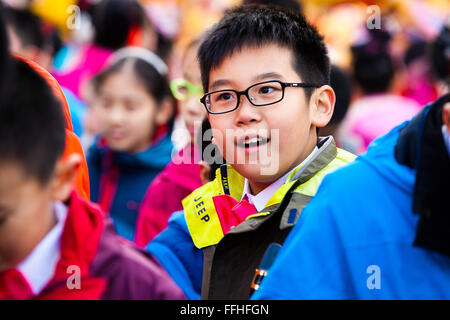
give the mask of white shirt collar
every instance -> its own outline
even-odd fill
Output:
[[[290,173],[309,161],[314,154],[319,150],[317,146],[315,147],[309,156],[302,161],[301,163],[278,179],[270,185],[256,195],[251,194],[250,189],[249,183],[247,178],[245,178],[243,193],[241,199],[241,200],[247,195],[249,202],[253,204],[259,213],[263,210],[267,203],[273,195],[285,182]]]
[[[51,279],[54,273],[58,261],[60,257],[60,241],[68,211],[67,207],[61,202],[53,202],[53,212],[57,221],[56,225],[49,232],[39,243],[28,256],[28,257],[19,264],[17,268],[27,280],[31,287],[33,294],[37,295],[41,292]]]

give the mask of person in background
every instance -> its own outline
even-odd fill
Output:
[[[116,52],[111,66],[99,73],[94,80],[99,100],[96,111],[100,127],[100,134],[96,142],[88,152],[88,164],[91,186],[91,199],[101,205],[105,212],[109,213],[114,222],[117,233],[130,241],[134,239],[137,217],[141,202],[149,185],[154,178],[170,161],[173,147],[170,139],[171,129],[170,120],[173,115],[173,104],[167,79],[167,66],[158,56],[142,48],[133,47],[122,49]]]
[[[421,107],[416,101],[390,92],[390,87],[392,83],[395,71],[394,64],[388,49],[390,35],[385,30],[379,29],[366,30],[366,39],[352,47],[353,61],[353,76],[355,83],[355,91],[358,95],[350,106],[346,116],[341,125],[340,137],[342,145],[350,151],[358,154],[366,151],[369,144],[376,138],[386,133],[395,126],[417,114]]]
[[[192,241],[186,221],[185,215],[183,209],[172,213],[168,221],[168,225],[162,232],[155,236],[146,247],[146,251],[152,254],[161,264],[189,300],[196,300],[200,299],[201,291],[202,273],[198,271],[203,269],[203,253],[201,249],[196,248]],[[211,127],[207,118],[202,122],[201,132],[197,135],[198,140],[197,144],[201,149],[201,161],[199,164],[199,176],[203,185],[214,180],[216,176],[216,172],[225,161],[217,148],[212,142],[212,136]]]
[[[414,41],[404,54],[404,58],[406,85],[401,92],[402,95],[408,97],[417,101],[420,105],[424,105],[437,99],[438,95],[437,91],[433,84],[432,72],[430,62],[427,53],[428,44],[424,41]]]
[[[16,9],[8,7],[5,10],[6,23],[10,42],[10,52],[17,54],[35,62],[48,71],[52,73],[52,67],[53,55],[58,49],[54,39],[58,39],[55,31],[50,28],[38,17],[33,14],[27,9]],[[83,123],[86,112],[86,105],[79,99],[67,88],[61,87],[70,109],[71,120],[73,128],[73,132],[80,138],[83,130]]]
[[[399,125],[370,145],[366,154],[361,156],[351,164],[325,177],[315,197],[305,209],[299,221],[290,234],[259,290],[253,295],[252,299],[426,299],[450,299],[450,203],[448,199],[450,188],[450,68],[450,40],[448,26],[432,44],[432,65],[439,70],[440,79],[446,86],[447,93],[428,105],[414,118]],[[347,192],[341,192],[344,185]]]
[[[52,40],[53,33],[49,32],[45,32],[46,28],[46,24],[37,16],[32,13],[27,9],[18,9],[11,7],[6,7],[4,10],[4,16],[9,38],[10,51],[14,53],[19,54],[37,63],[47,70],[51,70],[52,60],[56,49]]]
[[[170,84],[172,94],[178,101],[178,113],[174,125],[174,131],[172,137],[172,141],[176,149],[180,150],[189,145],[195,145],[195,135],[199,130],[200,125],[206,115],[204,108],[200,101],[203,94],[203,89],[201,85],[201,80],[200,69],[196,55],[199,46],[202,40],[202,35],[193,40],[187,45],[182,58],[181,68],[182,72],[180,77],[173,79]]]
[[[340,141],[339,131],[340,125],[344,118],[348,110],[350,104],[352,93],[352,85],[350,76],[343,70],[337,66],[333,65],[332,64],[330,74],[330,85],[336,93],[336,101],[333,114],[331,119],[329,123],[324,127],[319,129],[319,134],[322,136],[328,136],[330,135],[334,137],[336,141],[336,145],[341,148],[346,149]]]
[[[437,80],[435,86],[440,96],[448,92],[448,83],[450,83],[450,68],[448,63],[450,48],[450,23],[447,23],[442,29],[436,38],[430,43],[429,47],[428,56],[431,62],[431,68],[434,76]]]
[[[173,96],[178,100],[179,113],[183,126],[178,129],[175,125],[172,141],[177,132],[187,132],[189,140],[167,166],[154,180],[149,187],[140,207],[134,240],[139,246],[144,247],[160,232],[166,227],[171,214],[182,209],[181,201],[194,190],[202,185],[198,163],[200,162],[199,147],[194,143],[196,139],[194,133],[198,128],[206,114],[204,107],[199,101],[203,93],[201,85],[200,67],[196,58],[197,50],[201,41],[201,37],[191,42],[187,48],[184,57],[182,66],[183,70],[183,78],[173,80],[170,85]]]
[[[94,37],[93,41],[80,47],[76,46],[73,50],[64,50],[59,53],[62,57],[58,55],[57,59],[64,61],[57,71],[55,71],[54,76],[62,86],[67,87],[78,99],[87,100],[85,90],[89,90],[88,85],[90,79],[103,69],[104,69],[110,56],[114,51],[127,46],[140,46],[152,49],[157,47],[151,43],[155,42],[153,29],[141,5],[135,0],[101,0],[90,8],[94,33]]]
[[[0,106],[0,299],[52,299],[183,299],[184,296],[155,259],[146,253],[128,245],[117,236],[108,225],[98,207],[82,199],[73,188],[73,182],[81,157],[77,153],[63,157],[66,142],[65,120],[60,103],[47,81],[23,59],[11,58],[8,78]]]

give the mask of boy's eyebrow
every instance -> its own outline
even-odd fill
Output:
[[[284,78],[281,74],[274,72],[267,72],[269,73],[264,73],[256,76],[251,80],[257,82],[257,81],[272,80],[270,79],[279,80]],[[210,89],[211,92],[212,91],[216,88],[225,85],[230,85],[232,82],[229,80],[224,79],[220,79],[215,81],[211,84]]]
[[[231,83],[231,81],[223,79],[219,79],[219,80],[214,81],[209,88],[210,90],[211,91],[217,88],[218,87],[225,85],[227,85]]]
[[[255,81],[261,81],[274,79],[277,80],[281,79],[284,77],[280,74],[275,72],[267,72],[269,73],[264,73],[257,76],[252,79]]]

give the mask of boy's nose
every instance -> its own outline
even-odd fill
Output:
[[[239,105],[236,111],[236,124],[239,126],[245,125],[252,122],[257,122],[261,120],[261,116],[260,112],[256,106],[252,105],[248,99],[245,95],[242,95],[240,99]]]

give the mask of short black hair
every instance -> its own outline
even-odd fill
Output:
[[[276,7],[261,5],[242,5],[226,11],[224,17],[215,25],[210,30],[198,51],[204,92],[208,91],[210,71],[219,66],[226,57],[232,55],[235,51],[240,50],[244,47],[259,47],[269,44],[274,44],[292,51],[293,59],[292,63],[295,70],[304,82],[313,83],[319,86],[329,84],[330,63],[327,50],[322,37],[312,25],[308,23],[302,14]],[[305,90],[308,100],[313,90]]]
[[[12,57],[10,61],[10,68],[3,96],[0,105],[0,164],[11,163],[17,164],[28,177],[34,178],[42,185],[46,185],[53,173],[57,161],[63,154],[65,147],[65,120],[62,109],[61,102],[56,98],[47,82],[25,62],[18,58]]]
[[[302,5],[299,0],[245,0],[241,3],[246,4],[257,4],[270,5],[282,7],[286,9],[294,11],[298,13],[302,13],[303,11]]]

